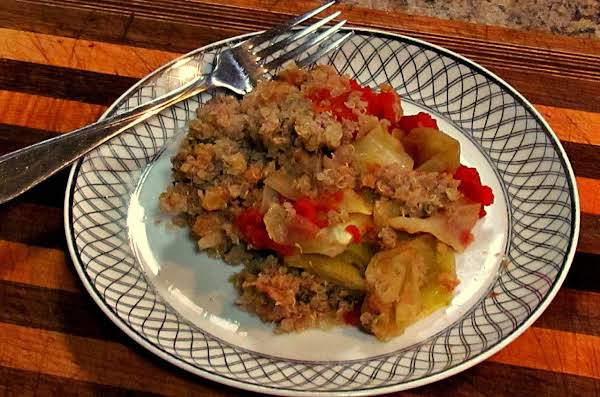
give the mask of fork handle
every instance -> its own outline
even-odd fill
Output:
[[[198,78],[173,91],[121,114],[110,117],[76,130],[12,152],[0,157],[0,204],[6,202],[30,189],[75,161],[87,153],[125,130],[158,113],[168,107],[185,99],[212,88],[212,80]]]

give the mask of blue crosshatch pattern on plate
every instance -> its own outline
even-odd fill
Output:
[[[170,139],[194,116],[194,109],[212,96],[208,93],[181,103],[103,145],[78,162],[74,168],[68,197],[69,237],[74,253],[74,261],[90,292],[102,301],[101,306],[119,326],[146,346],[176,364],[216,379],[223,378],[238,386],[260,386],[264,391],[317,392],[381,390],[434,376],[481,357],[519,329],[548,298],[560,277],[567,269],[576,227],[576,204],[570,171],[556,140],[529,105],[486,71],[448,52],[409,38],[358,30],[349,42],[320,62],[334,65],[339,72],[349,74],[363,84],[374,86],[384,82],[391,84],[404,99],[435,112],[459,127],[480,149],[496,170],[508,201],[511,231],[506,254],[512,265],[501,270],[493,287],[495,293],[485,297],[457,322],[442,332],[418,344],[392,353],[366,359],[340,362],[306,362],[267,356],[245,350],[217,339],[188,323],[161,301],[146,281],[129,247],[126,219],[129,198],[144,168]],[[110,109],[117,113],[156,97],[180,82],[180,69],[162,68],[138,85]],[[196,74],[208,74],[222,43],[196,52],[185,66]]]

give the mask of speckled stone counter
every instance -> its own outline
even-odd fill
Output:
[[[509,28],[541,31],[578,37],[600,38],[600,0],[453,0],[341,0],[345,3],[376,9],[400,11],[410,14],[431,16],[440,18],[462,20],[476,23],[503,26]]]

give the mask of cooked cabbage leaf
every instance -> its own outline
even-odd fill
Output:
[[[413,167],[413,159],[408,155],[400,141],[385,130],[381,125],[378,125],[366,135],[353,143],[358,161],[364,169],[369,169],[373,167],[381,166],[381,167],[393,164],[399,165],[401,169],[411,170]]]
[[[460,164],[460,145],[458,141],[441,131],[431,128],[415,128],[401,140],[405,149],[414,160],[415,170],[431,172],[445,172],[454,173]]]
[[[412,234],[417,233],[430,233],[446,244],[454,248],[456,251],[461,252],[468,246],[473,239],[471,231],[478,219],[481,205],[477,203],[468,203],[461,200],[454,203],[445,210],[435,214],[427,218],[397,217],[388,220],[387,224],[392,227]]]
[[[402,243],[395,248],[375,254],[369,263],[365,274],[367,293],[362,307],[361,322],[364,327],[380,339],[386,340],[402,333],[407,326],[423,316],[440,307],[449,303],[454,289],[458,282],[455,275],[454,254],[451,249],[430,235],[424,235]]]
[[[338,258],[331,258],[323,255],[307,254],[285,257],[285,263],[289,266],[304,269],[323,278],[328,281],[350,289],[364,291],[366,287],[365,281],[359,269],[354,266],[350,263]]]

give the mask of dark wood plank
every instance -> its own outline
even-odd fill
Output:
[[[580,232],[577,250],[581,252],[596,254],[600,254],[600,215],[594,215],[585,213],[581,213],[581,217]]]
[[[0,239],[49,248],[58,248],[66,251],[66,241],[64,235],[62,209],[60,208],[22,202],[18,199],[10,202],[0,205]]]
[[[127,339],[123,333],[104,315],[88,295],[55,289],[50,289],[23,284],[4,281],[0,281],[0,299],[4,308],[0,313],[0,322],[64,333],[97,339],[126,343]],[[75,272],[74,268],[70,265],[71,270]]]
[[[576,252],[571,268],[564,282],[564,286],[567,288],[583,291],[594,291],[600,294],[600,272],[597,270],[600,263],[600,255],[596,254],[581,252]]]
[[[20,202],[24,202],[43,205],[52,207],[61,208],[64,200],[64,194],[70,169],[68,168],[61,171],[22,195],[17,200]],[[53,131],[0,123],[0,155],[8,153],[39,142],[49,139],[59,134]]]
[[[492,391],[495,397],[546,396],[557,396],[569,391],[568,395],[595,395],[598,391],[598,382],[592,379],[560,374],[553,374],[546,371],[530,370],[519,367],[485,362],[452,378],[405,392],[389,394],[389,396],[401,396],[444,397],[449,395],[459,397],[488,397]],[[0,367],[0,391],[4,388],[6,392],[5,396],[63,396],[67,397],[76,396],[94,397],[99,396],[114,396],[149,397],[171,395],[146,392],[96,383],[80,381],[73,379],[6,367]],[[223,386],[197,378],[197,382],[210,384],[212,391],[204,390],[212,396],[252,396],[256,394]],[[169,372],[177,373],[182,372],[170,367]],[[522,386],[527,379],[529,386]],[[495,377],[503,376],[502,381]],[[180,376],[190,377],[182,373]],[[586,394],[574,394],[578,392]]]
[[[0,366],[0,394],[6,397],[41,396],[84,397],[99,397],[103,396],[126,397],[150,397],[165,396],[162,394],[133,390],[125,388],[83,381],[29,371]]]
[[[49,207],[58,209],[62,209],[64,204],[64,196],[70,171],[70,167],[69,167],[60,171],[46,180],[20,196],[18,198],[14,199],[16,203],[25,203]]]
[[[514,87],[530,101],[539,104],[597,112],[600,112],[600,102],[594,99],[600,91],[600,81],[597,77],[591,78],[584,78],[572,77],[550,74],[532,69],[518,69],[511,67],[509,63],[504,65],[496,64],[487,64],[482,61],[482,65],[487,67]]]
[[[545,396],[594,396],[600,394],[600,382],[594,379],[546,371],[529,369],[510,365],[497,364],[486,361],[460,374],[439,382],[410,391],[419,396],[485,397],[497,396],[518,397]]]
[[[268,5],[253,1],[243,2],[235,1],[230,4],[213,4],[209,1],[196,4],[166,0],[142,0],[130,3],[115,1],[96,2],[91,0],[72,0],[67,4],[55,0],[42,2],[9,0],[0,11],[0,26],[68,36],[185,52],[216,40],[242,33],[266,28],[287,18],[292,14],[313,6],[314,2],[304,2],[291,5],[279,2],[271,7],[283,9],[279,12],[267,10]],[[359,25],[385,28],[391,31],[415,36],[452,49],[488,67],[512,84],[531,100],[543,104],[595,111],[600,111],[600,103],[596,99],[596,93],[600,91],[600,46],[593,42],[586,46],[584,41],[538,34],[490,28],[483,29],[471,24],[358,9],[341,7],[348,18]],[[65,25],[65,19],[73,22]],[[490,34],[490,29],[499,36]]]
[[[563,141],[562,144],[571,162],[574,171],[577,176],[598,179],[600,179],[600,146]],[[600,192],[596,192],[598,195]]]
[[[95,104],[106,105],[110,104],[138,80],[133,78],[60,67],[18,61],[6,59],[0,59],[0,89],[74,100]]]
[[[95,2],[91,0],[6,0],[0,16],[0,23],[6,27],[32,31],[38,31],[65,36],[83,38],[96,34],[95,39],[120,43],[130,40],[135,41],[131,36],[142,19],[160,19],[167,23],[178,23],[214,29],[228,29],[243,32],[260,30],[282,22],[320,4],[315,0],[300,0],[293,2],[254,0],[231,0],[226,3],[218,0],[196,0],[192,3],[172,0],[138,0],[134,2],[114,1]],[[575,52],[585,55],[598,55],[600,44],[585,38],[576,38],[531,31],[519,30],[432,17],[406,14],[398,11],[382,11],[339,3],[335,8],[340,9],[345,17],[355,24],[376,27],[405,34],[410,34],[430,40],[461,43],[466,47],[472,47],[473,42],[481,44],[487,42],[487,54],[503,53],[507,47],[514,46],[526,47],[528,51],[533,51],[541,57],[548,56],[550,51]],[[154,37],[139,37],[140,41],[154,48],[165,39],[157,36],[163,32],[156,29]],[[176,43],[170,43],[168,50],[179,44],[184,52],[199,46],[198,41],[186,42],[184,37]],[[514,55],[529,63],[528,52],[514,51]],[[74,15],[85,17],[78,20],[67,19]],[[69,24],[60,23],[64,20],[69,20]]]
[[[563,287],[558,293],[543,314],[538,318],[534,324],[537,327],[591,335],[600,336],[600,313],[597,309],[600,305],[600,294],[596,292],[580,291]],[[575,262],[572,266],[576,267],[580,265]],[[594,277],[598,280],[600,277]]]
[[[34,128],[13,125],[3,124],[0,123],[0,156],[2,155],[22,148],[56,136],[56,132]]]

